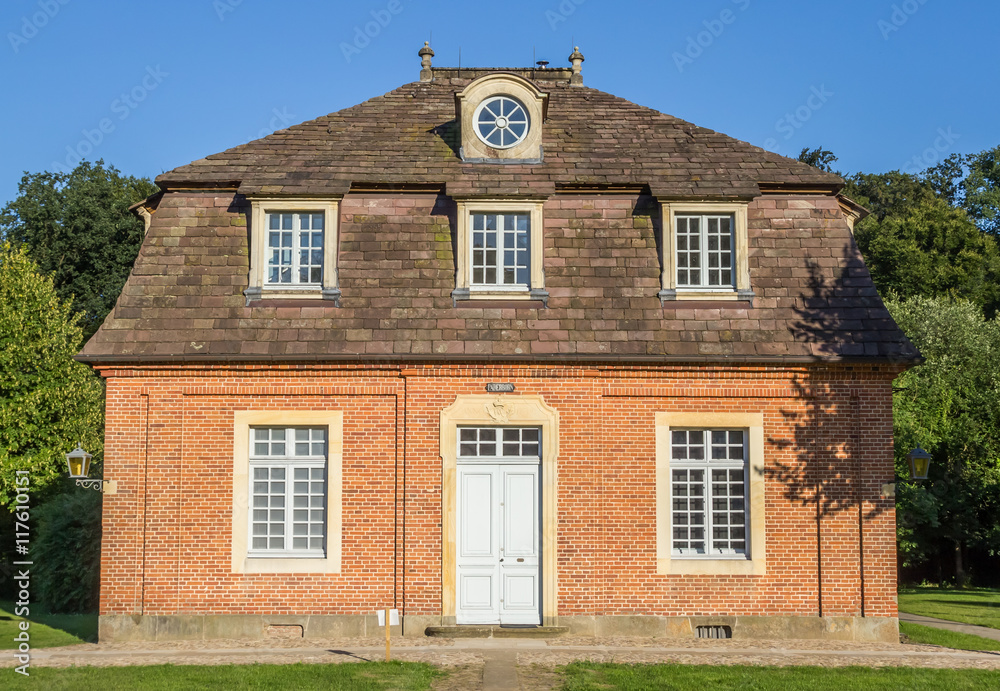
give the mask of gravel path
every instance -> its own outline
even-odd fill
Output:
[[[480,676],[487,660],[499,655],[514,656],[525,680],[536,675],[530,669],[549,668],[577,660],[617,662],[671,662],[687,664],[729,664],[842,666],[846,665],[1000,669],[1000,653],[955,651],[935,646],[807,640],[726,640],[566,637],[552,640],[401,638],[393,641],[392,659],[427,662],[457,671],[461,668],[478,669]],[[384,659],[384,640],[371,638],[215,641],[139,642],[78,645],[32,651],[32,666],[42,667],[147,665],[152,664],[197,664],[204,665],[262,663],[344,663]],[[0,657],[0,666],[9,667],[16,664],[11,656]]]

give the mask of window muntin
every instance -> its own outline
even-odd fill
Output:
[[[324,557],[326,552],[327,470],[327,429],[323,427],[307,428],[292,427],[288,428],[258,427],[252,429],[250,460],[251,486],[250,490],[249,555],[261,557],[285,557],[289,556]]]
[[[527,458],[538,459],[540,455],[540,429],[536,427],[523,428],[509,427],[461,427],[459,431],[458,439],[459,449],[458,458],[472,459],[477,458]]]
[[[731,290],[734,285],[734,217],[728,214],[677,214],[675,218],[676,288],[724,289]]]
[[[671,431],[670,446],[671,517],[672,533],[671,553],[675,556],[690,556],[747,555],[748,499],[748,435],[744,429],[675,429]]]
[[[494,149],[507,149],[515,146],[525,139],[531,124],[527,111],[521,102],[509,96],[497,96],[484,100],[477,108],[473,116],[475,131],[479,139]]]
[[[323,213],[301,212],[267,213],[267,255],[266,280],[269,285],[321,285],[323,281],[324,237],[325,218]]]
[[[472,286],[499,287],[528,287],[530,280],[530,217],[528,213],[472,213],[471,252]]]

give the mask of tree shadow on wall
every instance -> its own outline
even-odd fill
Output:
[[[804,405],[780,410],[790,434],[786,436],[768,436],[769,447],[780,450],[768,462],[763,473],[766,479],[781,484],[784,500],[809,509],[814,513],[819,615],[823,610],[823,561],[832,557],[824,554],[824,522],[834,516],[849,517],[853,535],[838,533],[838,543],[853,542],[859,566],[861,616],[865,612],[864,555],[864,524],[886,512],[891,504],[879,500],[881,484],[894,481],[891,465],[883,477],[874,476],[862,464],[861,434],[867,423],[862,416],[858,387],[837,375],[825,358],[881,357],[883,362],[907,362],[915,351],[907,340],[887,344],[883,339],[896,327],[872,284],[868,271],[853,244],[844,246],[839,269],[822,269],[815,260],[808,263],[809,276],[794,302],[791,329],[796,343],[804,343],[817,362],[806,366],[794,378],[792,385],[796,399]],[[872,362],[853,362],[856,374],[876,374]]]

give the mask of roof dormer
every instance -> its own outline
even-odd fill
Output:
[[[456,94],[456,114],[461,130],[461,158],[466,162],[509,163],[541,163],[543,158],[542,130],[546,113],[548,94],[540,92],[531,81],[512,73],[498,72],[478,78]]]

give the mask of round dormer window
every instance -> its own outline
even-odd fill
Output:
[[[522,142],[527,135],[530,123],[527,111],[520,101],[508,96],[496,96],[485,99],[477,108],[474,114],[475,131],[480,140],[489,146],[498,149],[510,148]]]

